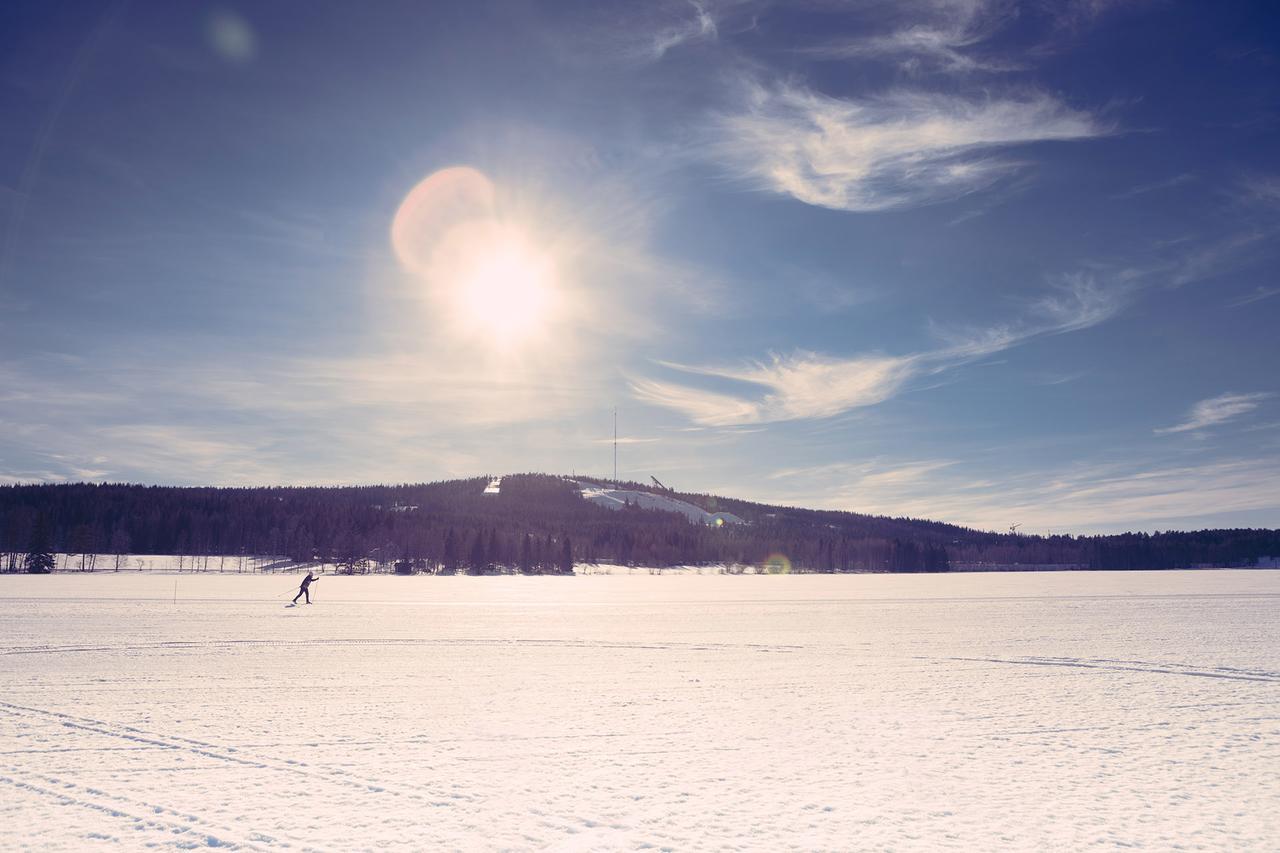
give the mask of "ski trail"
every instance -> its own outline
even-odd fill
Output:
[[[259,639],[184,641],[166,641],[115,645],[97,644],[41,645],[11,647],[0,651],[0,656],[94,652],[161,651],[203,650],[214,648],[268,647],[363,646],[513,646],[656,650],[729,651],[738,650],[784,653],[805,650],[805,646],[756,643],[685,643],[666,641],[634,642],[594,640],[530,638],[314,638],[310,639]]]
[[[377,793],[419,801],[435,807],[446,807],[454,805],[452,801],[473,799],[466,795],[440,792],[417,786],[401,786],[403,790],[379,780],[356,777],[344,772],[311,770],[306,763],[247,752],[241,757],[239,749],[172,735],[158,734],[126,725],[88,718],[76,717],[68,714],[4,702],[0,702],[0,709],[17,717],[54,719],[65,727],[170,750],[181,750],[203,757],[248,767],[295,775],[356,790],[362,793]]]
[[[1178,664],[1151,664],[1139,666],[1125,665],[1121,662],[1106,660],[1091,660],[1067,658],[1002,658],[954,657],[948,659],[956,661],[995,663],[1052,667],[1063,667],[1158,674],[1167,674],[1240,681],[1280,684],[1280,675],[1264,671],[1223,668],[1215,668],[1215,672]]]
[[[62,805],[89,809],[130,823],[137,829],[148,829],[179,837],[192,834],[202,839],[189,846],[253,850],[265,849],[249,842],[231,841],[190,824],[203,822],[193,816],[183,815],[171,809],[128,800],[99,791],[83,788],[73,783],[50,777],[44,777],[47,782],[58,786],[62,790],[56,790],[5,775],[0,775],[0,782],[20,790],[55,799]],[[167,813],[190,821],[186,823],[156,817],[143,817],[99,800],[114,800],[153,811],[157,814]],[[230,832],[218,826],[220,832]]]

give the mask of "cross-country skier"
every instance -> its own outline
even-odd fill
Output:
[[[309,572],[306,577],[302,580],[300,588],[291,603],[296,605],[298,598],[305,595],[307,604],[311,604],[309,593],[309,586],[318,579]]]

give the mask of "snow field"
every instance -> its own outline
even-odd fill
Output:
[[[1145,847],[1149,849],[1270,850],[1280,839],[1280,572],[1242,571],[894,576],[323,577],[313,588],[317,605],[288,608],[298,576],[198,575],[169,576],[125,573],[0,578],[0,849],[191,848],[342,850],[400,845],[408,849],[937,850]]]

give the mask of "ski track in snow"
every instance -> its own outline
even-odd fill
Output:
[[[1280,837],[1280,571],[916,576],[473,578],[323,578],[315,606],[281,609],[289,579],[276,576],[181,576],[175,603],[172,576],[135,574],[0,578],[0,848],[305,850],[404,849],[481,850],[874,850],[1079,849],[1096,846],[1202,850],[1276,850]]]

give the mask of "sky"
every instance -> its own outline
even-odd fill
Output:
[[[88,481],[226,485],[400,483],[529,471],[613,476],[616,409],[618,477],[772,503],[941,520],[992,530],[1075,533],[1280,525],[1280,12],[1271,2],[1179,3],[1168,0],[680,0],[676,2],[15,2],[0,12],[0,484]]]

